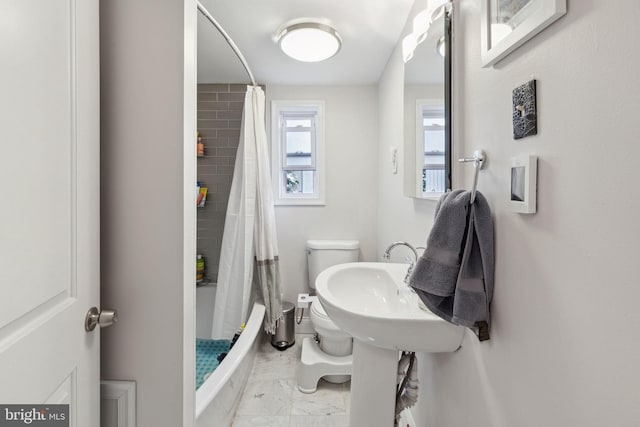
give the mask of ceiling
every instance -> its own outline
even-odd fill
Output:
[[[414,0],[200,0],[231,37],[244,55],[259,84],[313,85],[372,84],[378,81],[386,64],[400,37]],[[291,59],[281,52],[274,38],[279,28],[289,22],[301,18],[310,18],[333,26],[342,37],[343,45],[339,53],[329,60],[316,63],[304,63]],[[240,62],[218,31],[198,12],[198,83],[246,83],[249,79]]]

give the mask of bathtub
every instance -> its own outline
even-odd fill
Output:
[[[196,392],[196,427],[227,427],[231,425],[240,398],[246,384],[263,335],[263,321],[265,313],[265,308],[263,304],[256,301],[250,311],[250,315],[243,332],[229,353],[217,368]],[[196,327],[197,333],[206,335],[208,327],[209,336],[197,336],[201,338],[210,338],[211,324],[213,316],[213,303],[215,296],[215,285],[206,285],[198,288],[196,292],[197,304],[197,322],[204,323]]]

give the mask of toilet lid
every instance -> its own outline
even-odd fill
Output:
[[[311,309],[314,313],[316,315],[319,317],[326,318],[324,319],[329,319],[329,317],[326,312],[324,308],[320,302],[317,298],[311,305]]]

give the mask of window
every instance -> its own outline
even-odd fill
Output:
[[[421,141],[417,144],[419,152],[417,157],[422,170],[420,186],[422,192],[422,196],[432,196],[446,191],[445,167],[445,126],[444,109],[442,105],[435,105],[426,103],[421,105],[420,112],[421,125],[422,129],[421,136]]]
[[[324,204],[323,142],[323,124],[324,106],[323,102],[313,101],[272,101],[272,137],[273,179],[275,203],[281,205]]]

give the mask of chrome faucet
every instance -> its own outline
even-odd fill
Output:
[[[390,259],[390,255],[392,250],[398,246],[405,246],[411,250],[415,258],[412,261],[409,257],[407,260],[409,261],[409,266],[406,274],[404,280],[404,282],[408,284],[411,274],[418,259],[418,254],[416,248],[407,242],[401,241],[396,241],[387,247],[383,255],[383,259],[388,260]]]

